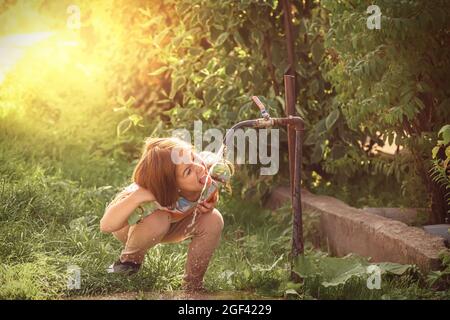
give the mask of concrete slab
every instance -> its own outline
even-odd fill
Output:
[[[402,222],[375,215],[350,206],[335,198],[327,196],[315,195],[302,189],[302,196],[303,208],[313,210],[320,214],[320,233],[328,245],[329,253],[335,256],[343,256],[352,253],[371,258],[373,262],[391,262],[417,265],[424,273],[441,268],[441,262],[438,256],[442,250],[447,250],[443,238],[429,234],[419,228],[409,226]],[[267,208],[275,209],[290,199],[290,187],[276,187],[267,201]]]
[[[364,207],[363,210],[368,213],[376,214],[390,219],[399,221],[403,222],[408,225],[412,225],[416,223],[418,219],[419,210],[421,212],[429,211],[423,208],[388,208],[390,207],[382,208]]]

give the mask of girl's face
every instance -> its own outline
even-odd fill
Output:
[[[183,150],[183,159],[186,159],[180,164],[176,165],[176,177],[178,186],[182,191],[187,192],[198,192],[202,191],[205,181],[207,177],[207,170],[205,165],[201,159],[194,151],[186,149],[187,150]]]

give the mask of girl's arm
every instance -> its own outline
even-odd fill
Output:
[[[107,207],[103,216],[100,222],[100,228],[101,232],[108,233],[114,232],[126,226],[128,222],[129,217],[139,205],[145,202],[153,201],[156,199],[151,192],[143,188],[140,187],[136,190],[131,192],[124,198],[112,204]]]

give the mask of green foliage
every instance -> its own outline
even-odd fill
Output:
[[[367,269],[370,264],[367,260],[352,255],[342,258],[338,258],[325,256],[315,252],[311,257],[307,255],[300,255],[296,261],[294,269],[303,279],[316,278],[320,278],[320,284],[323,288],[342,286],[355,279],[366,280],[370,274]],[[380,268],[381,275],[386,274],[401,276],[405,274],[414,272],[414,266],[403,265],[392,263],[383,263],[381,264],[371,264]]]
[[[387,179],[397,195],[401,194],[411,205],[425,207],[430,193],[427,162],[437,129],[448,119],[448,79],[445,72],[448,61],[447,49],[440,47],[447,20],[441,18],[448,9],[439,0],[424,11],[419,1],[400,6],[387,1],[378,1],[383,13],[381,30],[368,30],[365,23],[367,5],[364,1],[348,2],[324,1],[320,3],[294,4],[293,20],[297,77],[297,110],[306,122],[304,149],[304,184],[313,188],[314,178],[310,175],[314,171],[323,177],[322,185],[330,181],[337,190],[347,185],[373,179],[381,183]],[[162,125],[150,130],[155,135],[167,133],[173,128],[192,128],[193,120],[203,120],[203,130],[213,127],[226,129],[238,121],[259,116],[257,110],[249,100],[252,95],[260,95],[274,117],[284,115],[283,76],[288,64],[281,3],[276,1],[227,1],[218,3],[205,0],[165,2],[163,11],[159,4],[144,6],[136,11],[132,36],[122,38],[129,53],[114,53],[111,59],[116,76],[111,77],[113,84],[126,96],[136,96],[136,106],[143,115],[162,120]],[[286,170],[266,182],[256,175],[258,168],[254,167],[237,177],[246,191],[242,195],[264,195],[268,189],[260,186],[258,191],[252,186],[252,181],[273,184],[288,177]],[[394,157],[376,155],[376,146],[395,141],[404,150]],[[286,133],[281,134],[281,167],[286,168]],[[354,194],[363,202],[363,198],[379,191],[373,188]],[[399,205],[403,202],[387,194],[380,199]],[[434,46],[438,48],[428,61],[424,57],[427,49]],[[136,75],[131,66],[138,63],[137,69],[147,71]],[[114,61],[130,61],[125,68]]]
[[[420,1],[398,2],[380,0],[373,3],[381,7],[381,30],[369,30],[366,26],[367,1],[340,2],[323,0],[322,5],[330,13],[330,25],[325,42],[328,54],[323,64],[327,80],[331,82],[336,93],[334,101],[345,119],[346,125],[359,135],[353,134],[368,152],[347,152],[344,158],[351,157],[353,161],[340,161],[325,165],[326,170],[351,172],[351,167],[363,162],[372,173],[377,165],[381,165],[383,174],[389,176],[393,175],[402,185],[403,195],[412,194],[416,197],[426,193],[433,198],[432,184],[428,173],[431,150],[436,141],[438,130],[450,120],[449,95],[450,79],[446,71],[450,66],[450,54],[448,46],[444,45],[449,22],[447,18],[450,14],[447,1],[435,1],[431,3]],[[381,145],[394,142],[399,146],[405,148],[393,158],[370,160],[370,154],[375,143]],[[368,136],[371,142],[366,149],[365,142]],[[355,149],[358,145],[353,140],[351,148]],[[416,189],[421,183],[426,189]],[[344,138],[344,146],[350,147]],[[421,197],[422,206],[425,202],[425,198]]]
[[[444,188],[448,206],[448,214],[450,214],[450,125],[445,125],[440,129],[438,133],[438,137],[442,137],[442,140],[438,140],[436,146],[432,150],[432,167],[430,170],[432,179],[438,184]]]
[[[443,290],[444,289],[449,288],[450,284],[450,253],[447,251],[442,251],[439,256],[442,262],[442,270],[434,271],[430,272],[427,276],[427,281],[429,285],[437,289]]]
[[[40,299],[38,300],[53,298],[59,294],[64,288],[64,280],[66,280],[64,273],[55,266],[55,261],[51,261],[51,258],[44,256],[38,256],[36,260],[31,263],[27,263],[12,265],[0,264],[0,296],[3,299],[18,299],[22,300],[33,299]]]
[[[110,86],[114,94],[118,93],[126,99],[133,95],[136,99],[134,106],[143,117],[161,122],[146,132],[152,135],[170,134],[171,129],[183,128],[192,129],[194,120],[203,120],[203,131],[212,127],[226,129],[238,121],[259,116],[257,108],[253,106],[250,98],[253,94],[260,96],[273,117],[284,115],[283,74],[287,66],[287,60],[281,3],[277,1],[226,1],[220,3],[202,0],[190,1],[167,1],[163,3],[137,4],[122,15],[124,4],[112,9],[112,16],[116,18],[116,23],[131,31],[125,35],[120,30],[115,36],[120,38],[122,45],[110,51],[108,60],[111,64]],[[312,123],[329,113],[318,108],[318,103],[330,95],[318,69],[324,53],[322,20],[326,19],[319,8],[314,8],[311,20],[295,18],[294,23],[295,30],[299,33],[297,39],[297,55],[303,58],[296,63],[303,83],[312,82],[311,88],[305,87],[299,93],[299,100],[305,103],[297,109]],[[241,194],[261,196],[267,192],[265,185],[273,184],[280,176],[270,177],[270,181],[263,182],[257,191],[251,181],[260,179],[257,166],[253,167],[237,178],[248,192]],[[96,21],[101,16],[98,12],[104,8],[94,5],[89,23],[95,30],[102,27]],[[119,126],[118,132],[126,132],[132,125],[128,115]],[[281,136],[282,142],[282,161],[286,163],[286,136],[284,131]],[[308,56],[312,45],[314,56]],[[99,44],[94,50],[101,50]],[[133,16],[131,23],[128,16]]]
[[[237,121],[260,116],[250,102],[250,96],[259,95],[273,116],[284,115],[283,75],[288,65],[280,1],[221,1],[195,0],[91,2],[79,1],[83,22],[78,36],[80,46],[64,50],[56,46],[74,35],[64,30],[27,51],[0,86],[0,274],[0,297],[7,299],[46,299],[130,291],[171,290],[180,288],[187,244],[157,246],[149,253],[142,271],[131,278],[107,274],[104,268],[117,259],[122,246],[109,235],[100,234],[98,224],[106,203],[128,181],[144,136],[169,136],[171,128],[192,128],[193,120],[203,120],[205,130],[211,127],[228,128]],[[304,153],[305,185],[325,193],[333,193],[356,205],[423,204],[426,192],[423,187],[420,164],[443,151],[447,158],[448,130],[448,48],[441,47],[448,12],[441,0],[425,5],[413,0],[400,5],[387,1],[376,1],[383,9],[382,31],[369,32],[365,27],[365,1],[318,1],[292,2],[297,63],[297,110],[306,122]],[[434,292],[413,277],[385,277],[382,291],[368,291],[360,272],[365,262],[330,257],[309,251],[317,233],[317,213],[305,212],[304,222],[307,253],[317,277],[306,275],[303,285],[288,280],[292,214],[289,206],[271,213],[248,199],[252,196],[260,199],[280,179],[287,179],[286,133],[281,134],[281,173],[274,177],[260,177],[256,167],[238,167],[232,196],[225,195],[218,206],[225,218],[224,236],[206,276],[206,286],[212,290],[247,290],[274,297],[300,298],[448,298],[448,292]],[[1,18],[8,18],[0,33],[35,31],[31,22],[20,27],[11,17],[20,12],[33,14],[34,8],[52,17],[42,23],[47,28],[65,28],[67,15],[54,15],[65,11],[68,1],[17,1],[17,8],[10,2],[0,4]],[[393,158],[377,156],[372,151],[373,144],[364,145],[367,137],[377,144],[394,140],[408,151]],[[77,264],[82,270],[82,290],[67,290],[66,267]],[[447,278],[446,270],[430,275],[430,284],[434,286]],[[396,200],[398,183],[402,184],[403,200]],[[25,14],[18,21],[38,21]],[[435,168],[442,170],[444,163],[436,159]]]
[[[324,253],[319,251],[307,251],[305,255],[298,258],[294,267],[295,272],[301,275],[303,279],[302,283],[295,291],[303,294],[303,297],[311,297],[321,299],[381,299],[385,300],[398,299],[416,299],[436,297],[446,297],[449,292],[430,293],[424,283],[423,278],[417,267],[409,265],[404,265],[392,263],[369,263],[366,259],[353,255],[349,255],[342,258],[331,257]],[[371,265],[378,266],[381,273],[380,286],[369,289],[367,282],[373,280],[368,277],[374,275],[373,271],[367,268]]]
[[[157,246],[147,255],[143,270],[131,277],[107,274],[104,269],[116,259],[121,249],[120,243],[109,235],[101,234],[98,227],[99,219],[108,200],[116,193],[117,189],[107,185],[83,184],[78,180],[64,179],[65,166],[59,175],[40,169],[36,164],[45,165],[42,159],[27,160],[27,155],[16,156],[17,168],[21,168],[21,174],[14,175],[5,171],[0,185],[2,209],[0,213],[2,249],[0,255],[2,262],[0,269],[1,297],[7,299],[25,298],[30,299],[69,298],[73,296],[113,294],[119,292],[154,291],[169,291],[180,289],[187,249],[187,243]],[[207,288],[213,291],[225,290],[250,291],[264,296],[294,298],[323,298],[355,297],[355,290],[340,291],[328,296],[324,293],[317,294],[310,288],[291,283],[288,278],[289,270],[288,255],[292,229],[289,225],[292,216],[290,210],[284,209],[271,212],[260,207],[257,203],[247,202],[226,195],[222,198],[219,208],[224,216],[226,226],[221,243],[212,260],[205,279]],[[66,271],[67,265],[78,265],[81,270],[81,290],[68,290]],[[385,290],[392,295],[407,292],[413,284],[406,285],[395,283]],[[84,157],[79,153],[74,156],[78,164],[77,172],[83,172],[92,164],[80,160]],[[92,181],[110,181],[112,177],[102,178],[103,166],[97,163],[97,173],[93,173]],[[311,225],[305,218],[305,233],[314,234],[314,213],[305,212],[306,217],[312,216]],[[128,177],[128,173],[124,170],[113,173],[118,185]],[[50,168],[65,159],[45,159]],[[28,142],[16,138],[16,147]],[[6,148],[4,154],[14,154],[13,148]],[[415,296],[411,293],[412,298],[429,291],[424,288]],[[115,166],[123,162],[125,158],[117,158]],[[380,297],[366,295],[367,299]],[[8,142],[2,140],[0,146]]]
[[[393,191],[379,197],[381,201],[402,205],[398,194],[415,206],[426,207],[429,194],[428,159],[439,129],[449,117],[446,69],[448,62],[447,49],[440,47],[447,20],[441,18],[448,11],[440,0],[424,9],[418,0],[401,6],[387,1],[376,2],[382,9],[382,30],[368,30],[365,23],[367,5],[364,1],[348,2],[324,1],[300,3],[294,2],[292,7],[297,77],[297,111],[306,121],[303,164],[305,187],[316,188],[313,172],[322,176],[320,191],[329,181],[337,191],[360,181],[375,180],[374,187],[388,180]],[[193,120],[203,120],[203,131],[212,127],[226,129],[238,121],[258,117],[258,111],[249,100],[252,95],[259,95],[273,116],[282,116],[284,112],[283,75],[288,65],[281,1],[223,1],[219,3],[207,0],[173,1],[132,2],[120,1],[115,4],[80,2],[81,12],[87,12],[80,33],[82,43],[108,63],[103,68],[110,95],[109,102],[117,103],[123,119],[116,128],[120,138],[131,149],[141,135],[163,136],[178,128],[193,129]],[[268,179],[258,176],[258,166],[252,166],[235,178],[243,188],[242,196],[263,196],[269,190],[266,186],[288,180],[286,132],[281,130],[281,173]],[[392,158],[377,154],[376,147],[393,141],[404,149]],[[374,195],[380,190],[359,188],[360,192],[353,193],[352,204],[363,203],[368,194]],[[429,47],[436,47],[429,59],[425,58]]]

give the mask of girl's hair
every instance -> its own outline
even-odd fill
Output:
[[[166,138],[146,138],[142,154],[134,170],[132,177],[133,182],[142,187],[150,191],[154,195],[156,200],[161,206],[170,207],[174,205],[178,199],[176,179],[176,165],[172,158],[172,152],[175,148],[176,151],[194,148],[190,144],[176,137],[170,137]],[[125,189],[117,195],[113,201],[108,206],[108,207],[116,203],[130,194],[131,190]]]

